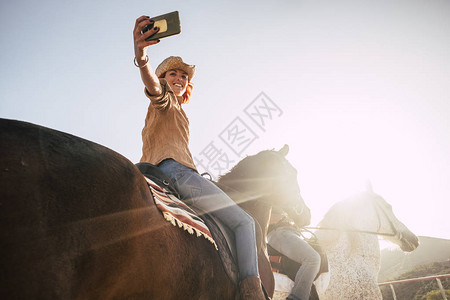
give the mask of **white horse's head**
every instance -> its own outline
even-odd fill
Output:
[[[336,203],[327,213],[321,222],[319,223],[320,227],[329,228],[328,230],[319,230],[318,236],[322,243],[330,245],[336,242],[342,232],[365,233],[381,236],[385,239],[400,246],[403,251],[412,251],[418,247],[418,239],[394,214],[391,205],[386,202],[383,198],[372,191],[371,186],[368,186],[367,191],[358,194],[343,201]],[[337,230],[329,230],[333,228]]]
[[[376,211],[379,224],[379,228],[377,231],[384,239],[396,244],[400,247],[403,251],[410,252],[416,249],[419,244],[417,236],[413,233],[400,221],[398,219],[393,212],[392,206],[385,201],[382,197],[372,192],[371,200]]]

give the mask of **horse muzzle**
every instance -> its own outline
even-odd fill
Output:
[[[417,236],[412,233],[412,232],[408,230],[409,231],[400,232],[400,238],[401,244],[400,246],[401,250],[405,251],[406,252],[411,252],[416,249],[419,245],[419,241]]]

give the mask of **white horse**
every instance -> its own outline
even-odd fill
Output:
[[[381,197],[369,190],[337,203],[329,210],[314,233],[320,245],[328,257],[329,272],[319,276],[315,283],[320,300],[327,299],[338,300],[349,299],[383,299],[378,285],[378,274],[380,266],[380,252],[378,236],[382,236],[387,240],[399,245],[402,250],[409,252],[417,248],[419,239],[401,222],[395,216],[390,205]],[[276,290],[273,299],[282,299],[287,295],[285,291]],[[283,278],[275,274],[277,290],[277,280]]]

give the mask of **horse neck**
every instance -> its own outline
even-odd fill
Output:
[[[369,206],[356,202],[359,206],[355,206],[355,202],[346,200],[339,202],[332,207],[327,213],[324,218],[318,225],[322,227],[332,229],[330,230],[319,230],[317,236],[321,245],[323,244],[323,248],[332,251],[337,248],[344,252],[354,254],[358,253],[364,256],[379,256],[379,247],[378,238],[376,234],[363,233],[362,231],[370,231],[374,233],[378,230],[379,223],[378,218],[372,216],[373,210],[369,210],[374,206]],[[347,213],[353,209],[361,212],[357,215]],[[353,198],[348,199],[352,200]]]
[[[381,295],[377,284],[380,265],[378,238],[374,235],[356,233],[342,232],[340,233],[334,233],[340,235],[336,243],[330,248],[323,248],[327,256],[329,267],[329,282],[324,294],[320,294],[320,299],[381,299]],[[363,247],[354,247],[359,244]]]
[[[269,222],[272,208],[271,205],[267,204],[270,199],[265,199],[268,197],[263,188],[252,185],[247,185],[244,179],[239,180],[231,177],[230,173],[220,178],[217,184],[221,189],[227,193],[229,197],[256,220],[261,229],[263,247],[266,247],[266,238],[268,231]]]
[[[378,238],[376,235],[364,233],[352,232],[341,232],[335,244],[324,247],[331,264],[341,264],[346,262],[342,258],[343,254],[348,259],[354,258],[355,259],[363,259],[366,264],[372,264],[379,268],[380,252]]]

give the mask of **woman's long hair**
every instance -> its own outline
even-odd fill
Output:
[[[185,93],[183,95],[182,104],[186,104],[189,103],[189,100],[191,96],[193,89],[193,84],[192,82],[188,82]]]

